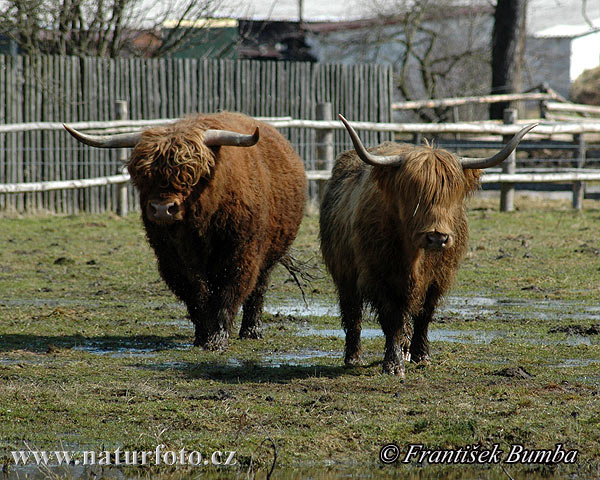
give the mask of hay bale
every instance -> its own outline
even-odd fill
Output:
[[[573,83],[570,90],[570,100],[576,103],[592,105],[600,105],[600,67],[596,67],[596,68],[584,71]]]

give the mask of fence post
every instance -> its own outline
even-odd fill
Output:
[[[120,216],[126,216],[128,212],[128,183],[117,184],[117,214]],[[126,120],[128,117],[128,105],[126,100],[118,100],[115,102],[118,120]],[[122,173],[123,167],[127,161],[128,155],[127,149],[121,148],[118,152],[118,159],[121,164],[118,170],[118,173]]]
[[[583,202],[585,186],[584,182],[580,181],[575,181],[573,184],[572,209],[582,210]],[[586,156],[586,146],[583,134],[574,135],[574,142],[577,147],[577,151],[576,168],[582,169],[584,165]]]
[[[325,170],[332,171],[334,160],[334,131],[331,129],[317,129],[315,133],[316,153],[316,170]],[[316,120],[333,121],[332,105],[330,102],[325,102],[316,104]],[[321,201],[324,193],[326,181],[320,179],[317,184],[318,200]]]
[[[501,183],[500,206],[500,211],[505,212],[514,211],[514,184],[505,183]],[[515,173],[516,169],[516,153],[514,150],[509,157],[502,164],[502,172],[510,174]],[[517,109],[505,109],[504,111],[503,118],[504,124],[512,124],[516,123],[517,117]],[[510,140],[511,136],[503,136],[503,142],[506,143]]]

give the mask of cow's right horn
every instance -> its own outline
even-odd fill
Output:
[[[141,132],[126,133],[111,135],[92,135],[84,134],[63,123],[63,127],[74,137],[79,141],[90,146],[101,148],[132,148],[136,146],[141,137]]]
[[[232,146],[249,147],[255,145],[259,139],[259,128],[256,127],[254,134],[250,135],[224,130],[209,129],[204,132],[204,143],[208,146]]]
[[[538,125],[538,123],[532,123],[521,129],[518,133],[514,135],[501,151],[490,157],[486,158],[470,158],[462,157],[460,160],[463,169],[483,169],[492,167],[498,165],[508,158],[510,154],[514,151],[522,139],[527,133]]]
[[[374,155],[367,151],[353,127],[349,123],[340,113],[339,117],[347,129],[359,158],[369,165],[376,166],[399,166],[404,160],[404,156],[399,155],[383,156]]]

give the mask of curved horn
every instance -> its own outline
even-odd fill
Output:
[[[523,128],[515,135],[511,139],[504,147],[501,151],[490,157],[486,158],[471,158],[461,157],[460,161],[463,169],[483,169],[495,166],[499,164],[507,158],[516,148],[522,139],[527,133],[538,125],[538,123],[532,123]]]
[[[249,147],[255,145],[259,139],[259,129],[257,126],[253,135],[242,134],[230,131],[209,129],[204,132],[204,143],[208,146],[232,146]]]
[[[404,157],[399,155],[387,156],[382,156],[374,155],[368,152],[362,143],[358,135],[354,129],[344,117],[339,113],[339,117],[347,129],[359,158],[369,165],[376,166],[398,166],[404,161]]]
[[[141,137],[141,132],[128,133],[111,135],[92,135],[84,134],[63,123],[63,127],[74,137],[79,141],[90,146],[101,148],[131,148],[136,146]]]

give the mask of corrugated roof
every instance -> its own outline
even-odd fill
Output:
[[[536,36],[545,30],[559,26],[563,33],[567,33],[568,29],[573,26],[589,26],[589,19],[600,19],[600,0],[528,0],[527,23],[529,32]]]
[[[357,0],[303,0],[303,20],[309,22],[343,21],[363,19],[373,17],[378,8],[392,8],[395,0],[379,0],[375,2],[368,2]],[[220,16],[233,16],[237,18],[256,20],[287,21],[299,21],[299,0],[261,0],[257,1],[245,0],[224,0],[216,14]]]
[[[527,23],[528,32],[532,35],[555,36],[574,36],[581,35],[582,29],[589,25],[589,19],[600,19],[600,0],[528,0]],[[409,1],[391,0],[302,0],[303,8],[303,20],[307,22],[344,22],[371,19],[382,13],[389,14],[400,13],[398,5],[407,5]],[[288,21],[299,21],[299,0],[222,0],[214,14],[218,17],[255,20]],[[488,0],[455,0],[456,6],[493,7],[495,2]]]
[[[587,23],[575,25],[556,25],[537,32],[533,35],[538,38],[574,38],[579,37],[600,31],[600,18],[591,21],[591,25]]]

